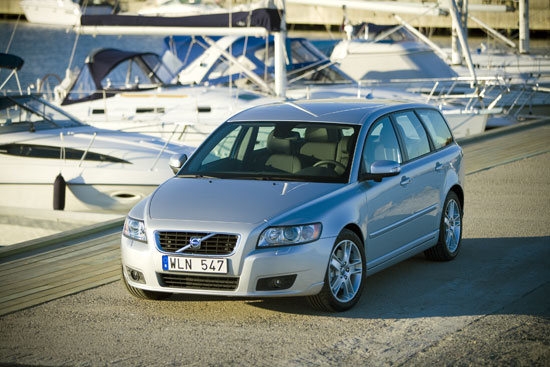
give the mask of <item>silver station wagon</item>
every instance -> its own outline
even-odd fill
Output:
[[[351,100],[309,100],[260,106],[236,114],[214,131],[190,157],[183,156],[173,160],[175,175],[129,212],[123,230],[121,246],[123,281],[130,293],[139,298],[164,299],[175,293],[223,296],[263,297],[307,296],[312,306],[324,311],[344,311],[354,306],[360,298],[367,276],[421,252],[429,259],[441,261],[451,260],[457,256],[461,244],[464,195],[463,154],[439,110],[429,105]]]

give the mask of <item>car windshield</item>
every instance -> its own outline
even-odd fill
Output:
[[[357,133],[360,126],[319,123],[289,122],[273,122],[237,122],[227,123],[213,133],[198,149],[180,171],[177,176],[194,177],[214,177],[221,178],[296,181],[331,182],[348,182]]]
[[[33,132],[39,130],[54,129],[83,126],[85,125],[74,119],[60,110],[40,99],[35,98],[30,94],[25,96],[15,96],[13,97],[7,96],[0,98],[0,133],[9,133],[14,132],[29,131]]]

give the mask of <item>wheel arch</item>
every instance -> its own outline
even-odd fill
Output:
[[[346,229],[351,231],[357,235],[361,241],[363,245],[364,247],[365,245],[365,239],[363,234],[360,228],[357,224],[353,223],[349,223],[342,229]]]
[[[460,207],[461,207],[461,211],[464,212],[464,191],[462,187],[459,185],[457,184],[450,188],[449,192],[453,192],[458,196]]]

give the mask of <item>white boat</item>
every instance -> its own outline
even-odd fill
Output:
[[[184,84],[226,84],[233,83],[272,92],[275,84],[274,38],[266,38],[235,36],[227,36],[222,38],[192,37],[170,37],[167,41],[165,56],[176,57],[183,63],[177,71],[178,81]],[[428,102],[430,98],[418,93],[418,74],[412,66],[405,66],[403,73],[410,73],[405,80],[414,86],[414,92],[405,90],[411,85],[392,84],[382,80],[374,83],[359,83],[349,75],[350,69],[343,69],[334,60],[330,60],[311,42],[304,38],[286,38],[286,57],[287,83],[285,93],[286,98],[292,99],[311,98],[356,98],[397,99],[405,101]],[[487,110],[470,106],[463,101],[468,95],[461,94],[459,100],[435,101],[445,115],[456,138],[484,133],[489,115],[500,111],[500,109]],[[420,64],[428,59],[437,61],[431,70],[440,75],[438,80],[456,77],[456,73],[438,57],[423,47],[416,61]],[[435,78],[427,78],[427,92],[433,85]],[[409,59],[400,51],[394,51],[395,56]],[[437,65],[441,70],[435,70]]]
[[[23,11],[27,22],[47,25],[66,26],[71,26],[78,25],[80,21],[80,17],[84,14],[94,15],[111,14],[117,11],[113,6],[106,2],[100,2],[84,0],[20,0],[19,4]]]
[[[109,70],[101,72],[99,77],[93,77],[86,71],[98,55],[89,58],[89,63],[75,79],[71,79],[57,88],[58,104],[91,124],[108,124],[113,129],[134,129],[128,124],[140,125],[150,130],[138,130],[190,145],[199,144],[209,132],[230,115],[250,106],[288,98],[316,98],[339,96],[345,98],[398,98],[405,101],[426,101],[418,96],[398,89],[363,87],[339,69],[304,39],[286,39],[286,32],[281,31],[281,16],[277,9],[270,8],[227,14],[210,14],[205,17],[204,27],[197,26],[199,17],[135,17],[129,16],[83,17],[79,32],[91,34],[184,34],[203,37],[205,47],[189,60],[177,54],[165,54],[162,58],[164,66],[147,66],[148,70],[134,77],[135,68],[148,62],[135,62],[111,69],[121,77],[117,82]],[[484,132],[487,116],[473,109],[467,110],[458,106],[444,105],[442,109],[458,137]],[[200,86],[174,86],[172,78],[165,70],[176,70],[166,64],[179,65],[178,82],[188,84],[200,84]],[[184,135],[197,130],[198,141]],[[171,127],[174,121],[180,122],[181,131]],[[191,27],[184,27],[186,19],[190,21]],[[246,89],[237,89],[235,85]],[[163,79],[161,74],[169,77]]]
[[[344,1],[340,6],[345,5],[343,27],[346,33],[345,38],[335,46],[330,57],[346,72],[364,85],[398,88],[424,95],[429,103],[464,105],[464,111],[477,111],[489,116],[487,127],[495,127],[510,124],[537,114],[547,114],[550,101],[550,60],[547,56],[539,57],[527,55],[488,52],[484,44],[474,52],[470,52],[465,32],[461,24],[461,19],[466,16],[478,23],[492,36],[509,47],[515,47],[514,43],[469,14],[467,10],[459,8],[454,0],[449,0],[446,7],[444,2],[416,5],[420,7],[430,7],[441,14],[451,14],[453,47],[449,50],[442,49],[397,15],[416,11],[410,3],[396,2],[394,11],[378,2]],[[354,9],[367,9],[385,12],[393,12],[398,24],[393,26],[382,26],[366,23],[352,25],[345,12]],[[468,10],[508,12],[509,7],[483,4],[476,7],[469,3]],[[312,4],[311,0],[288,0],[293,3]],[[326,6],[337,6],[334,2],[320,1]]]
[[[174,145],[160,139],[145,135],[99,129],[85,124],[35,95],[9,93],[0,96],[0,206],[78,211],[103,211],[123,213],[149,194],[161,183],[174,175],[168,161],[174,155],[193,152],[193,148]],[[0,54],[0,66],[14,70],[20,67],[24,61],[13,55]]]
[[[217,0],[204,1],[200,0],[156,0],[153,5],[145,5],[137,11],[137,14],[143,16],[181,17],[192,16],[200,16],[208,14],[212,14],[232,12],[250,11],[255,9],[276,8],[273,4],[273,0],[257,0],[253,2],[248,1],[235,4],[231,1],[227,2],[222,6],[218,4],[223,3]]]
[[[471,55],[472,61],[479,80],[487,85],[485,96],[486,100],[498,100],[496,104],[507,111],[507,119],[503,119],[503,125],[513,123],[520,119],[531,117],[546,116],[550,113],[550,54],[541,55],[522,54],[500,47],[493,46],[489,47],[482,43]],[[453,69],[462,77],[468,75],[468,69],[461,65],[454,65]],[[489,122],[495,126],[493,119]]]
[[[270,96],[252,91],[222,86],[187,86],[175,84],[175,77],[157,55],[149,52],[136,52],[113,49],[102,49],[91,53],[78,74],[68,78],[55,88],[55,103],[71,114],[91,125],[100,128],[141,133],[155,136],[179,145],[198,146],[211,131],[233,114],[249,107],[278,100]]]
[[[154,5],[147,5],[138,10],[138,15],[149,16],[186,16],[201,15],[206,13],[221,12],[225,12],[226,9],[214,3],[204,3],[200,0],[157,0]]]
[[[393,80],[420,79],[446,79],[458,77],[458,73],[430,47],[424,43],[420,42],[407,29],[400,26],[387,26],[370,23],[362,23],[353,27],[353,34],[335,44],[330,55],[331,61],[338,63],[339,67],[356,80],[365,80],[389,82]]]

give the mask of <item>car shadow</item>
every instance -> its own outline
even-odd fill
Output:
[[[367,278],[366,285],[362,297],[356,306],[350,310],[340,313],[319,312],[312,309],[305,298],[273,298],[248,302],[250,306],[288,313],[353,318],[394,318],[445,317],[487,314],[522,314],[542,316],[550,316],[550,251],[550,237],[532,237],[530,238],[493,238],[463,239],[461,252],[455,260],[448,262],[433,262],[428,260],[421,254]]]

